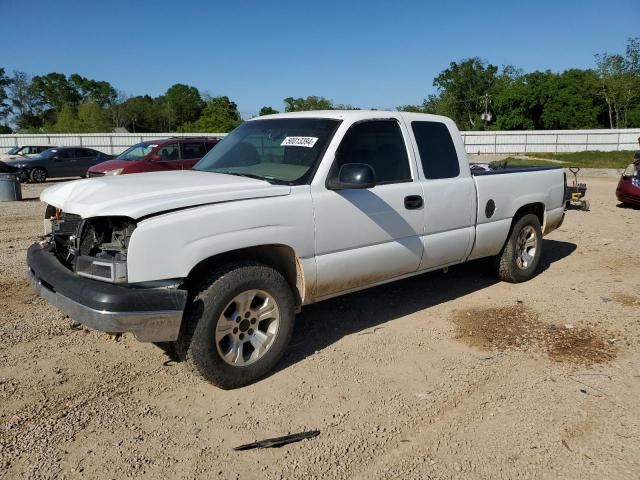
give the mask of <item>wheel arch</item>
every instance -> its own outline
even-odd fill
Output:
[[[217,254],[202,260],[192,268],[187,277],[187,282],[191,281],[200,277],[206,272],[210,271],[214,266],[238,260],[252,260],[263,263],[279,271],[287,281],[293,292],[297,309],[301,306],[305,298],[305,275],[300,258],[290,246],[282,244],[268,244],[241,248]]]
[[[540,202],[533,202],[524,205],[518,208],[514,214],[511,220],[511,224],[509,230],[505,239],[502,246],[501,251],[503,250],[506,244],[510,237],[514,227],[518,220],[524,216],[528,214],[532,214],[536,216],[540,223],[541,230],[544,232],[545,211],[545,207],[544,203]]]
[[[522,206],[515,212],[512,218],[511,227],[523,216],[527,214],[534,214],[538,218],[541,227],[544,232],[545,212],[545,207],[544,203],[540,202],[532,202],[534,203],[529,203]]]

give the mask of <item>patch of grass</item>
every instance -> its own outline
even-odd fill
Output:
[[[573,166],[583,168],[608,168],[623,169],[633,161],[634,155],[634,151],[614,151],[610,152],[594,151],[586,151],[582,152],[562,153],[531,153],[527,156],[539,159],[551,159],[561,161],[564,167]]]
[[[509,168],[533,166],[551,166],[562,167],[599,168],[622,169],[626,168],[633,160],[635,152],[629,151],[601,152],[602,151],[589,151],[587,152],[559,153],[531,153],[527,154],[528,158],[516,157],[509,157],[500,161],[491,162],[492,168]]]
[[[504,167],[517,167],[540,166],[561,167],[566,165],[562,163],[553,162],[545,160],[537,159],[529,159],[523,158],[509,157],[504,160],[499,161],[491,162],[491,166],[498,167],[504,164]]]

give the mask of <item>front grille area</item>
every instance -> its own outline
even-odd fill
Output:
[[[94,177],[101,177],[105,175],[105,173],[101,172],[88,172],[88,176],[89,178]]]

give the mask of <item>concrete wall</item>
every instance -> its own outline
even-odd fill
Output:
[[[638,137],[640,137],[640,129],[603,130],[510,131],[462,132],[467,152],[473,154],[522,154],[534,152],[571,152],[591,150],[611,151],[624,150],[638,150]],[[10,134],[0,135],[0,153],[6,152],[10,148],[19,145],[85,146],[112,154],[118,154],[130,146],[142,141],[177,136],[170,133],[143,134],[121,133],[100,133],[96,134]],[[204,134],[180,134],[180,136],[200,136]],[[211,133],[206,136],[225,136],[221,133]]]

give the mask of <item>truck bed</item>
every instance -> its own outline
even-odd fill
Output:
[[[562,167],[548,166],[534,166],[530,167],[524,167],[508,168],[492,170],[487,170],[471,169],[472,176],[482,176],[499,175],[517,173],[538,171],[551,170],[562,170]]]
[[[525,167],[488,171],[471,171],[476,185],[477,203],[477,217],[476,240],[469,259],[496,255],[507,238],[513,218],[523,205],[536,205],[540,214],[543,233],[551,232],[562,220],[564,209],[564,170],[560,167]]]

